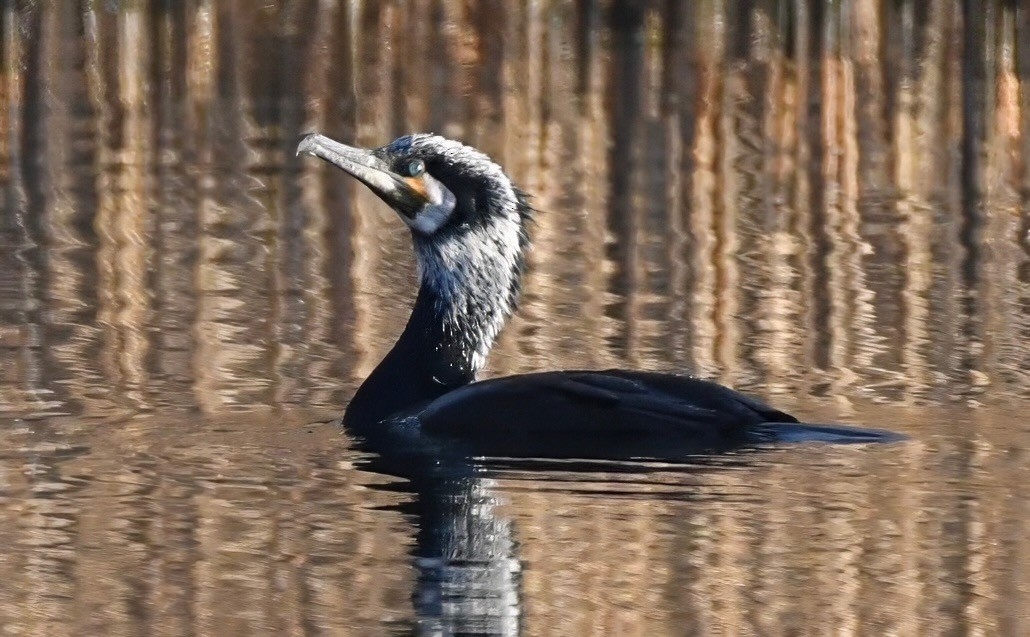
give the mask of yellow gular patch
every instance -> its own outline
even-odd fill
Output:
[[[420,177],[404,177],[403,180],[414,190],[427,200],[429,199],[424,180]]]

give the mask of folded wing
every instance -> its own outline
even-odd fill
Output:
[[[750,427],[763,422],[796,422],[795,418],[740,393],[711,382],[689,377],[658,373],[617,370],[548,372],[515,376],[483,381],[460,388],[430,403],[418,415],[424,432],[439,436],[453,436],[465,439],[502,436],[509,439],[521,437],[580,438],[594,436],[613,438],[688,438],[694,442],[728,442],[745,435]]]

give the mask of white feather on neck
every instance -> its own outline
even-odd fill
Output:
[[[511,292],[518,270],[520,225],[515,215],[492,219],[488,225],[454,233],[443,237],[422,238],[416,242],[416,256],[421,282],[435,292],[437,312],[442,321],[445,333],[460,338],[464,354],[474,373],[482,368],[495,339],[513,310]]]

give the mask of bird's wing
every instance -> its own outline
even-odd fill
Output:
[[[425,432],[466,437],[487,436],[580,435],[661,436],[675,435],[720,437],[767,419],[767,414],[781,414],[728,388],[690,377],[613,370],[552,372],[507,377],[479,382],[455,390],[427,405],[418,416]]]
[[[726,414],[734,414],[739,418],[755,422],[797,422],[796,417],[774,408],[753,397],[715,382],[690,376],[656,372],[611,369],[598,372],[588,372],[608,377],[632,379],[667,395],[681,397],[700,407],[711,409]]]

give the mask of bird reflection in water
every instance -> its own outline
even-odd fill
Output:
[[[492,480],[481,465],[472,459],[452,455],[388,453],[370,454],[364,469],[405,479],[414,499],[400,509],[413,519],[415,542],[411,552],[415,578],[412,599],[416,618],[415,635],[455,635],[460,634],[515,635],[520,633],[521,599],[521,569],[512,521],[499,512],[500,500],[492,489]]]

